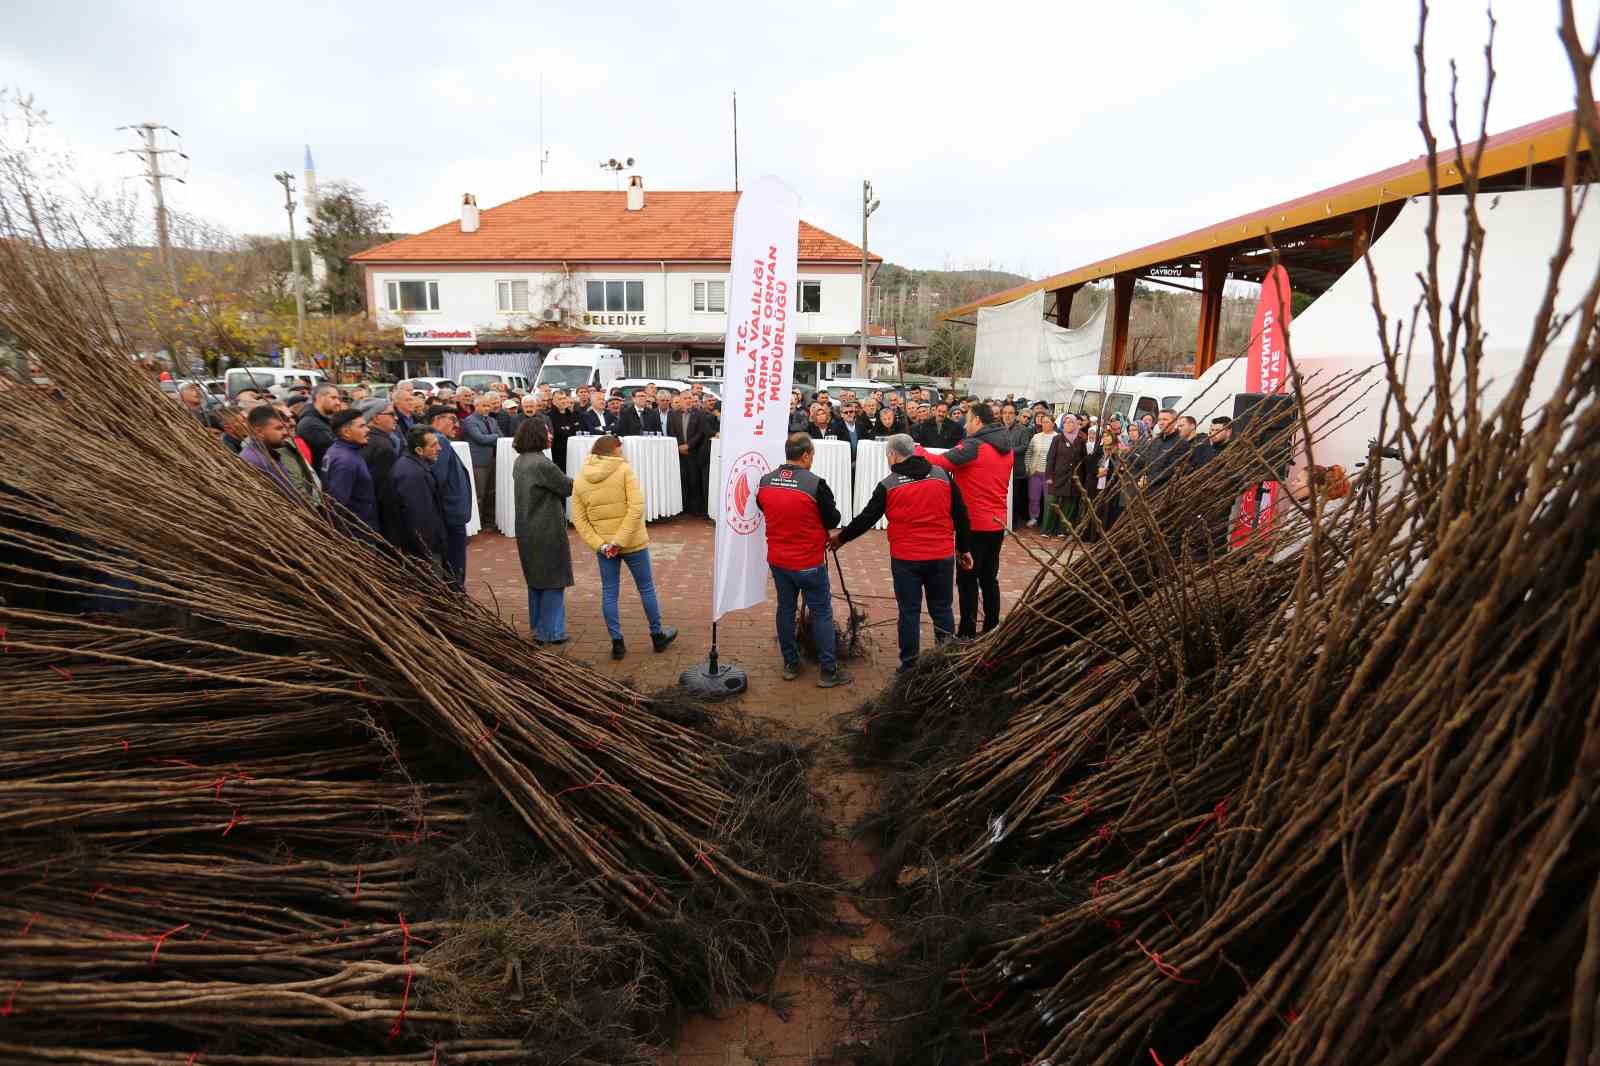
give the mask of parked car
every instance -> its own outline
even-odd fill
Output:
[[[1187,392],[1194,382],[1192,377],[1150,373],[1120,376],[1106,375],[1083,376],[1074,380],[1074,387],[1062,413],[1091,416],[1102,422],[1110,415],[1136,419],[1147,414],[1153,418],[1164,408],[1180,409]]]
[[[459,386],[481,391],[492,385],[502,385],[509,391],[524,394],[531,390],[531,383],[524,374],[489,370],[463,370],[458,375],[457,379]]]
[[[643,389],[648,385],[654,384],[658,391],[674,395],[679,392],[688,391],[692,384],[698,383],[703,386],[703,391],[721,401],[720,391],[712,385],[703,381],[693,382],[676,379],[654,378],[620,378],[612,382],[611,389],[620,391],[624,400],[630,400],[633,392]]]
[[[321,371],[308,368],[254,367],[235,367],[227,370],[224,376],[226,397],[231,400],[242,391],[252,389],[269,394],[280,400],[287,399],[290,393],[300,389],[309,391],[329,380]]]
[[[425,395],[430,397],[434,395],[442,388],[457,389],[458,385],[454,379],[439,377],[414,377],[406,379],[416,391],[421,392]]]

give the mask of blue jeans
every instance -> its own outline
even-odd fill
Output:
[[[621,566],[626,563],[640,596],[643,608],[653,635],[660,634],[662,630],[660,614],[651,567],[649,550],[646,548],[612,558],[596,553],[602,584],[602,612],[610,637],[614,640],[622,638],[618,609]]]
[[[891,559],[891,575],[898,608],[898,638],[901,670],[907,669],[919,653],[922,600],[926,594],[928,612],[934,625],[936,643],[942,644],[950,638],[955,628],[952,606],[955,560],[952,556],[941,559],[927,560]]]
[[[564,588],[540,589],[530,587],[528,591],[529,625],[536,639],[546,641],[566,639]]]
[[[464,525],[446,525],[446,536],[445,564],[448,580],[452,588],[459,592],[465,592],[466,549],[467,539]]]
[[[771,566],[777,598],[776,623],[779,646],[786,664],[798,664],[800,658],[796,640],[796,613],[798,596],[803,594],[805,603],[811,614],[813,638],[817,647],[820,666],[825,673],[836,670],[836,635],[831,604],[831,592],[827,567],[825,561],[822,565],[804,570],[791,570]]]

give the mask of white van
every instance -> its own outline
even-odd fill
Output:
[[[308,368],[246,367],[235,367],[227,370],[224,379],[226,383],[226,395],[231,400],[242,391],[249,389],[270,393],[280,399],[286,391],[296,388],[313,389],[329,380],[322,372]]]
[[[584,385],[606,389],[625,374],[622,354],[619,349],[602,347],[552,348],[546,355],[535,378],[535,385],[546,385],[572,390]]]
[[[531,390],[531,385],[526,375],[490,370],[463,370],[456,376],[459,387],[471,388],[477,393],[492,385],[503,385],[509,391],[525,394]]]
[[[1062,412],[1095,417],[1103,424],[1107,416],[1114,415],[1126,422],[1147,415],[1154,419],[1165,408],[1178,409],[1195,380],[1187,375],[1172,375],[1157,373],[1141,373],[1132,375],[1097,375],[1078,377]]]

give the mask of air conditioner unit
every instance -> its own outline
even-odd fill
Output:
[[[687,349],[677,349],[672,352],[671,358],[671,362],[675,364],[690,362],[690,356]]]

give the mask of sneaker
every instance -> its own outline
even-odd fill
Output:
[[[817,688],[829,688],[851,683],[852,677],[841,667],[836,667],[832,672],[825,671],[818,677]]]
[[[1034,519],[1029,519],[1025,524],[1026,527],[1031,528],[1036,528],[1038,525],[1038,521]]]
[[[800,665],[798,662],[792,663],[785,662],[782,669],[782,676],[783,680],[788,681],[796,679],[799,675],[800,671]]]
[[[570,638],[566,636],[552,639],[542,642],[549,646],[558,646],[563,645],[569,642]]]
[[[652,633],[651,637],[654,650],[657,653],[663,652],[675,639],[678,634],[676,627],[665,626],[660,633]]]
[[[624,658],[626,654],[626,647],[623,638],[614,638],[612,641],[611,656],[613,660],[620,660]]]

